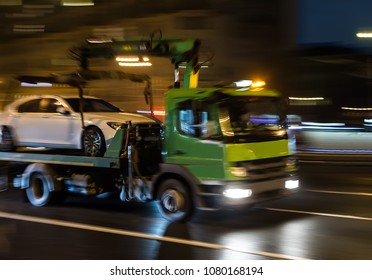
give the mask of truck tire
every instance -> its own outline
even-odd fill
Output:
[[[50,203],[59,203],[63,201],[65,197],[65,192],[62,186],[62,184],[57,178],[57,174],[54,169],[50,166],[46,164],[38,163],[31,163],[26,169],[23,175],[22,188],[24,189],[25,195],[28,201],[33,205],[39,207],[43,206]]]
[[[160,184],[159,189],[157,193],[157,203],[159,211],[163,217],[172,222],[183,222],[187,220],[191,215],[194,209],[191,194],[187,188],[184,183],[179,180],[175,179],[167,179]]]
[[[51,201],[52,195],[50,191],[50,184],[53,184],[52,180],[50,175],[42,173],[43,172],[33,172],[30,177],[29,182],[29,186],[26,190],[26,195],[30,203],[35,206],[39,207],[43,206],[47,204]]]

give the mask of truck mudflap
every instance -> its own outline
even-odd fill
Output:
[[[287,177],[255,182],[247,181],[229,181],[225,182],[219,181],[204,181],[201,186],[202,191],[200,193],[201,199],[207,210],[219,210],[227,207],[236,208],[253,205],[257,203],[280,198],[294,194],[299,190],[299,179],[297,175]]]

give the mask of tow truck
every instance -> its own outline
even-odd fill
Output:
[[[296,193],[299,187],[298,169],[295,153],[295,140],[288,132],[286,113],[286,101],[279,92],[267,89],[261,83],[242,81],[223,86],[200,88],[197,84],[200,67],[199,56],[200,40],[166,39],[152,35],[149,39],[140,39],[119,41],[93,38],[88,39],[82,44],[72,49],[73,56],[79,61],[80,69],[74,74],[47,77],[43,80],[72,85],[78,88],[79,96],[83,99],[85,83],[90,80],[105,78],[120,78],[147,83],[145,95],[152,113],[152,98],[149,79],[145,76],[116,72],[90,71],[89,60],[97,57],[114,58],[119,55],[148,55],[170,58],[174,66],[174,87],[165,93],[165,122],[158,124],[146,124],[118,123],[115,136],[103,157],[92,157],[70,154],[12,151],[0,151],[0,160],[8,166],[16,166],[17,171],[11,169],[9,182],[24,191],[29,202],[35,206],[43,206],[53,202],[60,202],[69,193],[77,193],[82,195],[104,197],[109,194],[117,194],[123,202],[133,201],[146,202],[155,201],[162,216],[172,222],[185,222],[192,216],[196,209],[209,210],[220,210],[252,205],[266,200],[280,198]],[[179,65],[186,62],[183,83],[181,87]],[[2,133],[0,147],[6,147],[6,133]],[[40,78],[22,76],[29,82]]]

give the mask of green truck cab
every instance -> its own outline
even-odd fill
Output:
[[[160,210],[164,216],[179,220],[187,218],[195,208],[212,210],[251,205],[258,202],[290,195],[298,190],[297,164],[294,152],[295,139],[288,134],[286,114],[286,102],[278,92],[259,87],[239,87],[172,89],[166,93],[166,115],[162,153],[163,159],[159,173],[153,181],[156,196],[159,201]]]

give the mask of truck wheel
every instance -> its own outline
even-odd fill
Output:
[[[168,179],[161,183],[157,194],[158,208],[163,217],[172,222],[182,222],[187,220],[191,215],[193,211],[193,204],[190,192],[182,182],[178,180],[174,179]]]
[[[43,206],[47,204],[51,201],[52,196],[51,195],[50,188],[50,184],[53,184],[52,179],[47,175],[40,172],[35,172],[31,174],[29,181],[29,186],[26,190],[26,195],[30,203],[35,206],[39,207]]]

